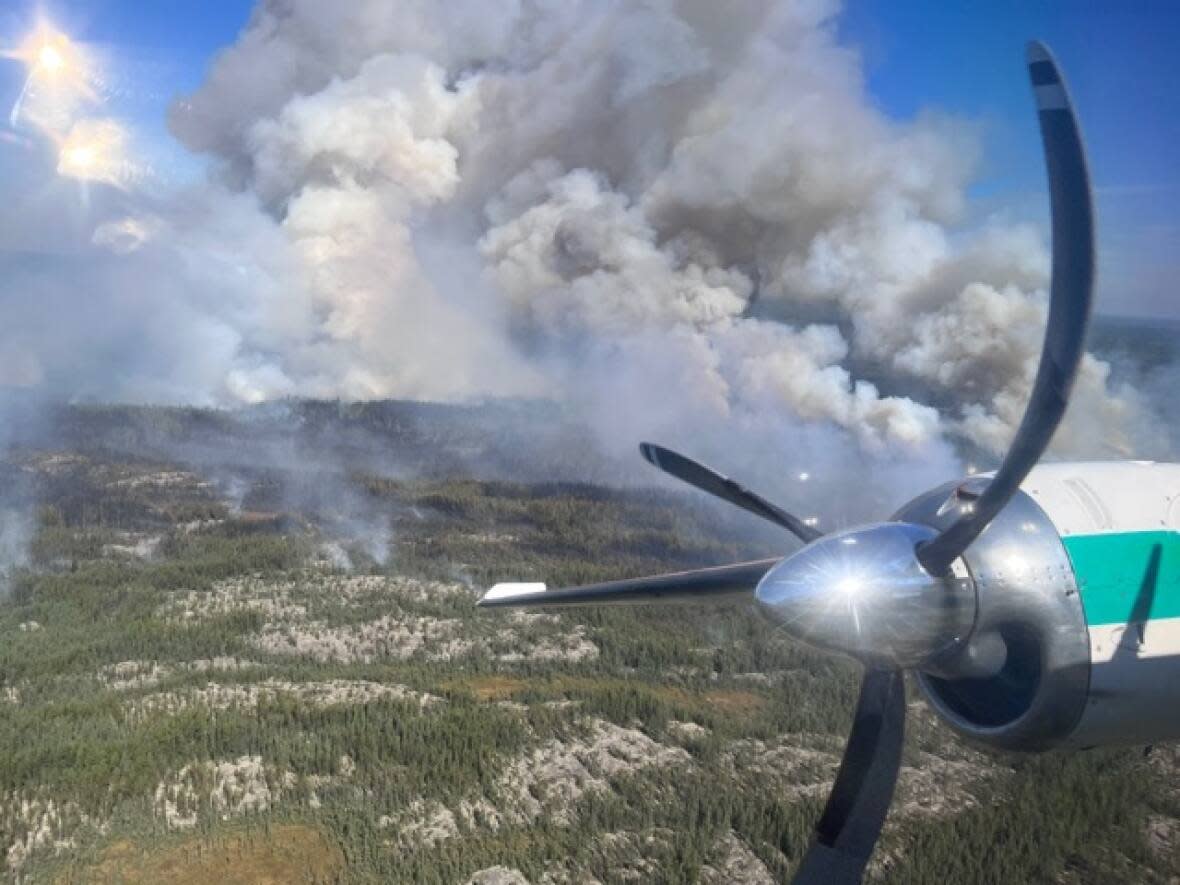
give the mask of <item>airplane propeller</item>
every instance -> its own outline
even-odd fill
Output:
[[[1049,313],[1041,358],[1024,416],[1002,464],[990,479],[976,477],[950,502],[960,513],[944,531],[907,522],[882,522],[825,535],[740,484],[674,451],[648,443],[641,444],[642,457],[672,476],[787,529],[806,545],[783,560],[765,560],[547,592],[544,585],[497,584],[480,602],[481,607],[689,601],[752,593],[761,611],[794,638],[857,658],[865,667],[853,723],[833,789],[794,880],[797,885],[837,885],[860,882],[891,803],[900,766],[905,716],[905,670],[915,670],[958,679],[995,675],[1003,665],[1008,650],[999,634],[975,635],[976,589],[959,558],[1009,501],[1045,451],[1064,414],[1083,354],[1091,307],[1094,272],[1094,221],[1084,147],[1063,78],[1047,48],[1035,41],[1028,46],[1027,65],[1036,101],[1050,187],[1053,252]]]
[[[823,533],[734,481],[679,453],[658,445],[644,442],[640,444],[640,452],[647,461],[667,473],[685,482],[787,529],[805,543],[815,540]]]

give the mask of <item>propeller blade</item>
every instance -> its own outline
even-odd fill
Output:
[[[812,842],[793,880],[793,885],[858,885],[875,846],[890,805],[900,767],[906,707],[904,678],[901,671],[870,669],[864,675],[853,725],[839,770]]]
[[[481,607],[523,607],[650,603],[655,602],[703,602],[728,597],[752,594],[759,581],[779,560],[767,559],[730,565],[547,591],[545,584],[498,584],[491,588],[477,604]]]
[[[1028,48],[1029,73],[1036,99],[1050,187],[1053,255],[1050,307],[1041,359],[1026,411],[1005,459],[983,492],[958,520],[918,550],[918,558],[929,573],[942,576],[1006,504],[1045,451],[1064,414],[1083,353],[1092,302],[1094,267],[1094,221],[1089,180],[1081,133],[1062,77],[1048,49],[1035,41]]]
[[[658,445],[644,442],[640,444],[640,451],[645,460],[667,473],[685,482],[787,529],[806,544],[822,536],[821,532],[744,487],[735,481],[679,453]]]

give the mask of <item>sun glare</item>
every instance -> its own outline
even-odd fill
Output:
[[[836,587],[837,592],[846,597],[853,597],[859,595],[864,587],[864,581],[860,576],[854,575],[848,575],[837,582]]]
[[[113,120],[84,120],[75,125],[59,147],[57,171],[60,175],[84,181],[99,181],[118,186],[127,185],[128,161],[126,152],[127,136],[125,130]]]
[[[0,50],[0,56],[23,63],[27,73],[25,85],[9,115],[10,126],[15,130],[22,127],[38,131],[56,147],[57,159],[56,171],[61,176],[85,182],[100,182],[127,188],[143,176],[143,168],[129,159],[130,136],[125,126],[101,112],[107,102],[98,86],[103,80],[97,55],[43,19],[15,49]]]
[[[85,56],[80,47],[65,34],[47,23],[43,23],[30,36],[25,39],[18,50],[11,55],[24,62],[32,78],[77,78],[84,81],[87,65]]]
[[[14,127],[21,123],[59,135],[91,105],[100,101],[95,85],[98,80],[97,66],[92,53],[50,24],[44,21],[14,49],[0,51],[0,56],[20,62],[26,68],[26,82],[9,116],[10,125]]]
[[[96,152],[93,146],[85,145],[63,150],[61,161],[63,166],[68,170],[84,171],[94,167],[96,158]]]
[[[36,57],[36,64],[39,69],[49,73],[56,73],[65,67],[66,63],[65,57],[59,49],[52,45],[43,45],[38,51]]]

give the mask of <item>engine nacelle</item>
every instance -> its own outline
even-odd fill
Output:
[[[1143,744],[1180,739],[1180,534],[1180,465],[1121,462],[1042,465],[1034,470],[1011,501],[962,557],[976,588],[978,612],[972,638],[1000,636],[1008,653],[998,673],[980,678],[958,678],[919,673],[918,684],[936,712],[963,736],[995,747],[1016,750]],[[982,477],[940,486],[904,506],[895,518],[941,529],[955,519],[987,483]]]

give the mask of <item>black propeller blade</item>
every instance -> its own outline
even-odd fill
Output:
[[[787,529],[806,544],[822,536],[822,532],[812,527],[729,478],[679,453],[655,444],[645,442],[640,444],[641,455],[650,463],[667,473],[685,482]]]
[[[1064,414],[1083,354],[1091,307],[1094,272],[1094,222],[1089,179],[1081,136],[1064,81],[1049,51],[1041,44],[1033,41],[1028,48],[1029,73],[1036,99],[1050,185],[1053,248],[1051,298],[1045,339],[1038,371],[1023,419],[1003,463],[986,488],[956,522],[918,550],[918,559],[930,574],[942,575],[1006,504],[1045,451]]]
[[[794,885],[838,885],[860,882],[875,846],[891,803],[900,767],[906,710],[904,676],[900,670],[867,670],[863,678],[853,725],[839,770],[823,814],[816,826],[814,838],[793,880]]]
[[[1004,507],[1043,454],[1063,416],[1081,362],[1091,306],[1094,269],[1094,224],[1088,176],[1080,133],[1061,75],[1046,48],[1035,42],[1028,49],[1029,72],[1037,102],[1051,191],[1053,252],[1051,298],[1043,352],[1026,411],[1004,463],[980,494],[962,495],[960,516],[947,528],[917,549],[917,558],[928,574],[922,576],[912,558],[914,536],[905,535],[904,554],[881,563],[880,553],[891,551],[897,532],[921,528],[893,523],[872,524],[829,539],[781,561],[767,560],[547,592],[544,585],[497,585],[479,602],[482,606],[530,606],[690,600],[768,590],[758,601],[787,632],[817,596],[859,596],[863,610],[879,617],[895,612],[898,600],[910,606],[922,581],[930,581],[942,597],[954,587],[940,578]],[[828,802],[794,880],[797,885],[852,885],[861,881],[891,802],[900,767],[906,707],[903,671],[869,668],[864,675],[852,730]],[[808,544],[822,536],[820,532],[728,478],[676,452],[644,442],[640,448],[645,459],[671,475],[783,527]],[[868,568],[864,583],[854,573],[846,579],[810,567],[812,553],[824,557],[827,544],[841,547],[833,562]],[[862,632],[858,610],[848,598],[830,607],[834,613],[850,607],[856,633]],[[829,645],[866,661],[859,644]],[[923,669],[934,659],[914,656],[905,666]],[[776,565],[776,575],[761,584],[764,575]],[[815,636],[799,629],[797,635],[806,640]],[[888,603],[873,608],[873,598]]]
[[[502,584],[494,586],[477,604],[486,608],[520,606],[630,604],[645,602],[691,602],[720,597],[751,594],[765,573],[778,563],[779,559],[768,559],[730,565],[547,591],[543,584]]]

